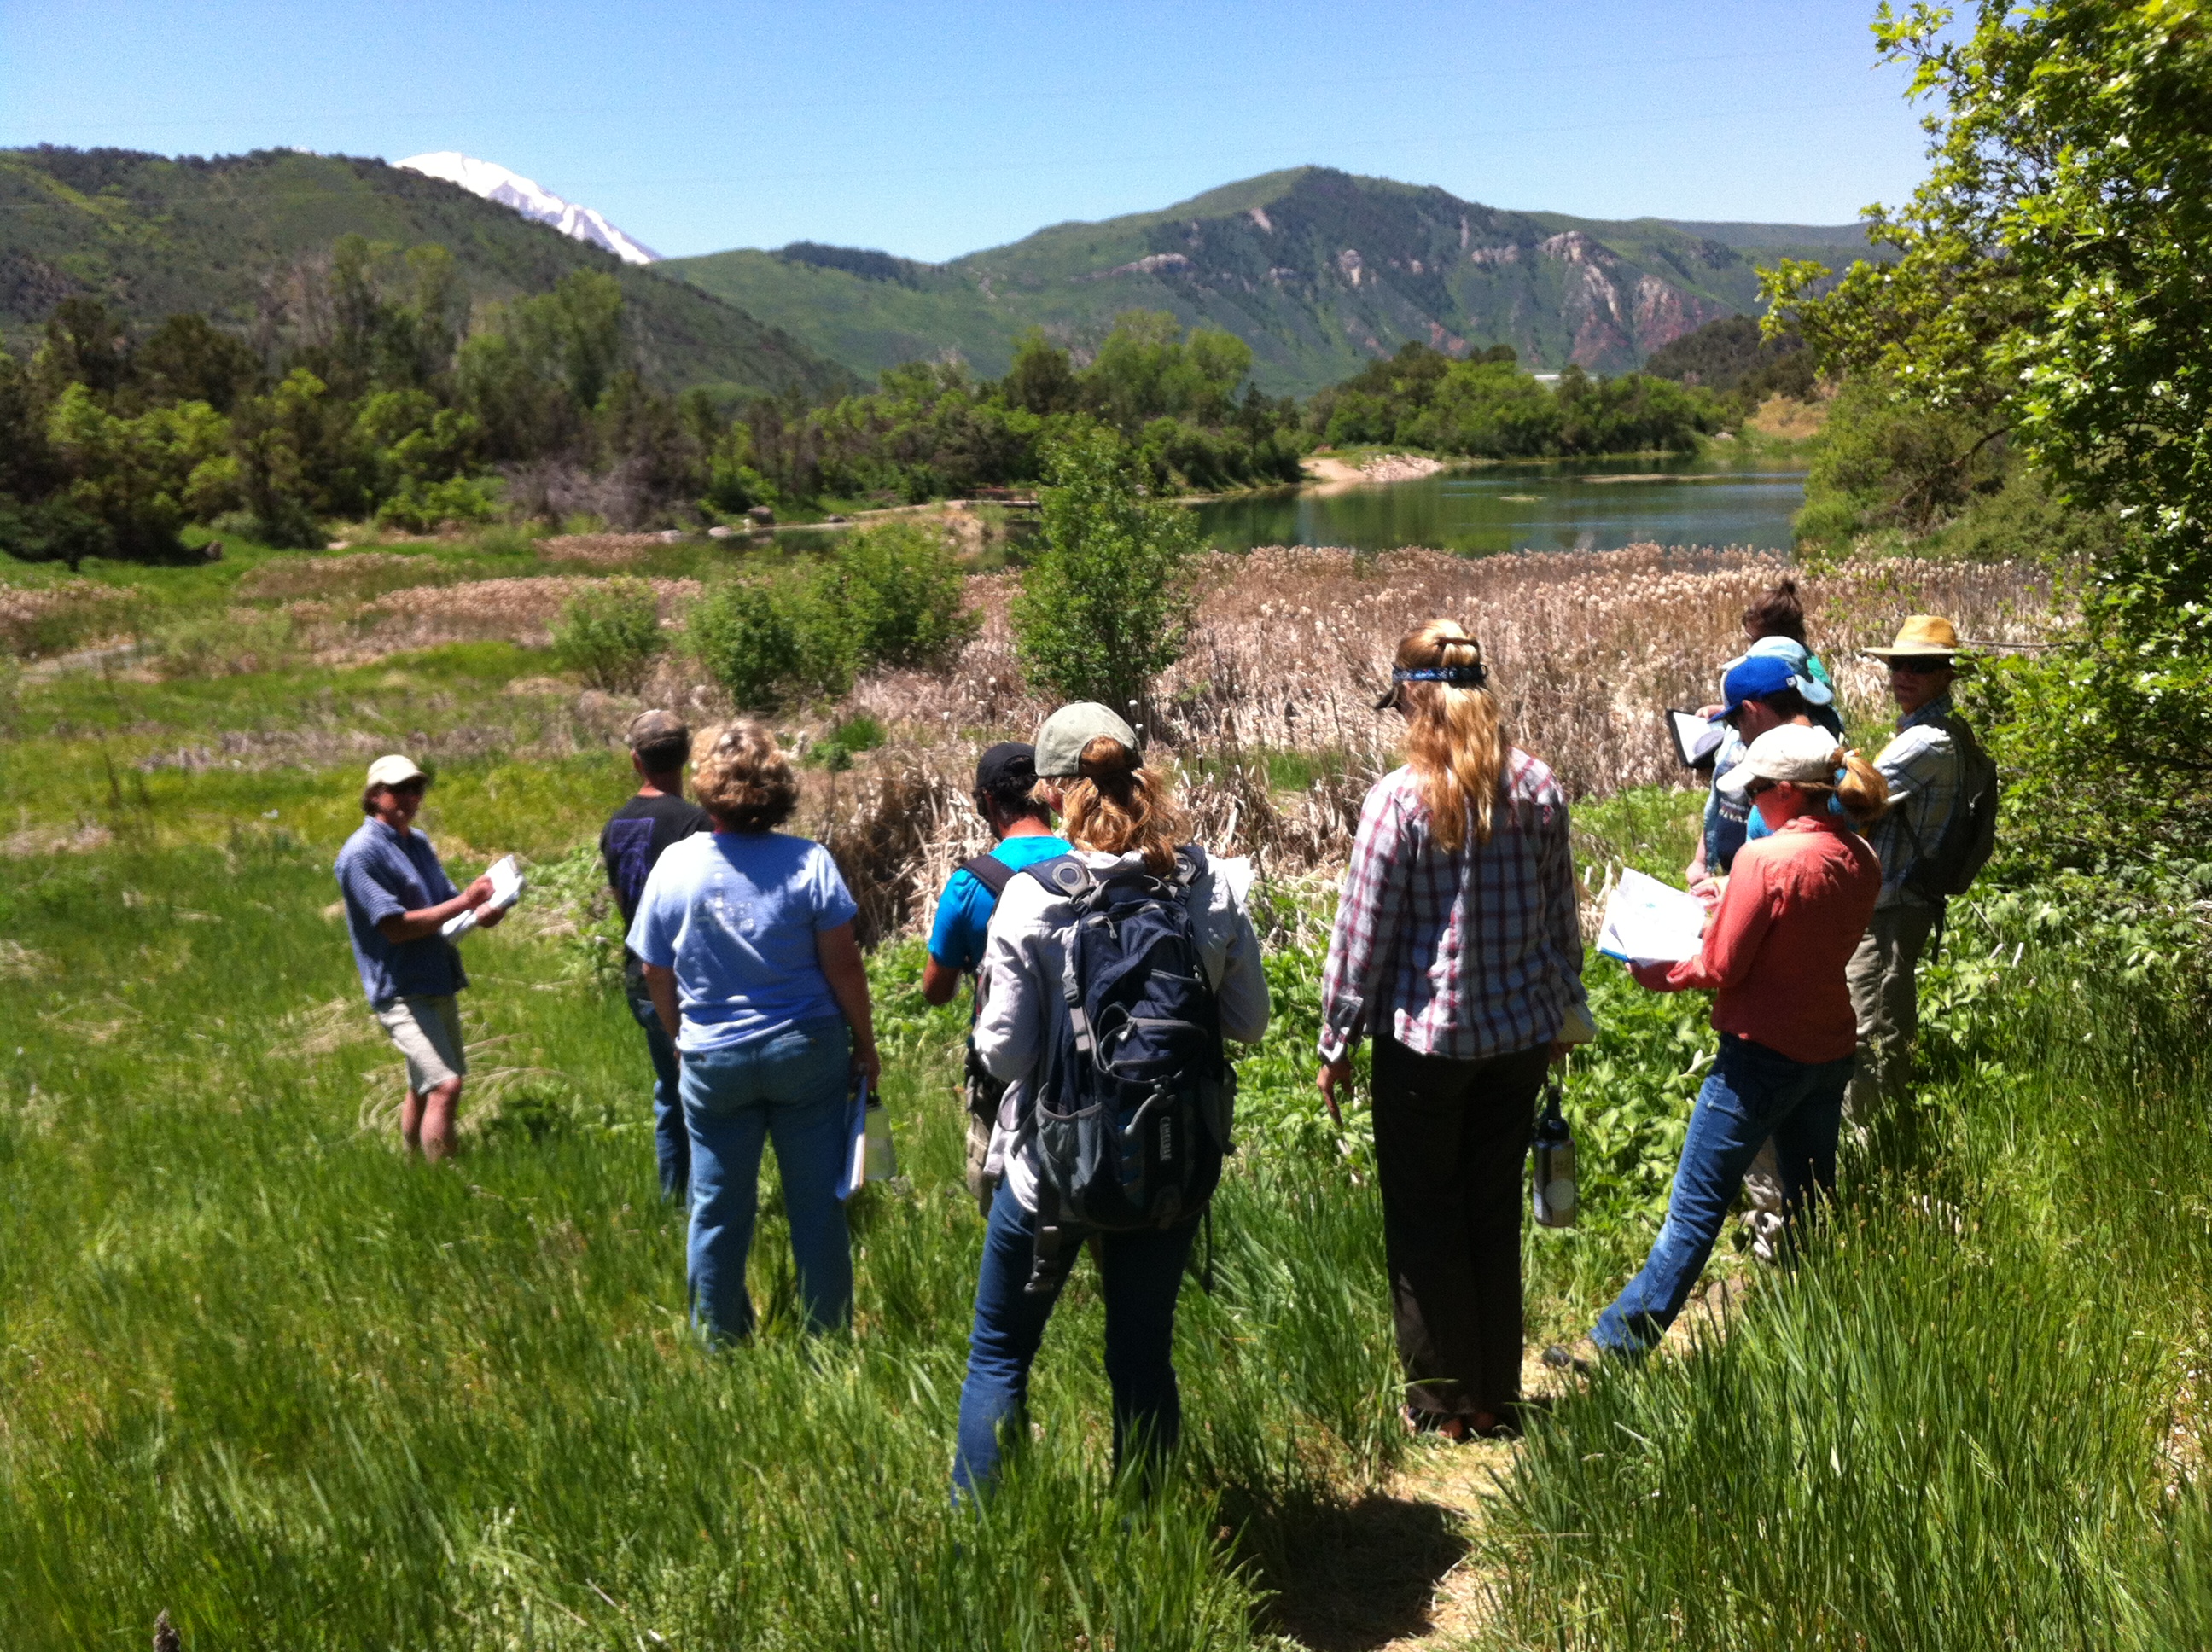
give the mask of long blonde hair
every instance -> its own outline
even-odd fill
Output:
[[[1462,849],[1471,822],[1476,845],[1488,843],[1510,747],[1497,699],[1479,678],[1474,682],[1395,681],[1395,701],[1408,722],[1407,756],[1430,814],[1430,834],[1437,847],[1450,854]],[[1402,638],[1394,659],[1397,671],[1482,671],[1480,644],[1455,621],[1438,618],[1425,623]]]
[[[1068,841],[1079,847],[1115,854],[1139,851],[1149,871],[1164,877],[1174,872],[1179,820],[1165,774],[1153,768],[1139,766],[1136,753],[1110,736],[1095,736],[1085,744],[1079,757],[1078,775],[1064,789],[1060,805]]]

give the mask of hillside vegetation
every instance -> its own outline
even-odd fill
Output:
[[[1024,330],[1040,325],[1059,343],[1093,348],[1120,312],[1143,308],[1236,334],[1253,349],[1255,380],[1268,393],[1308,395],[1413,341],[1460,355],[1503,343],[1531,365],[1619,374],[1703,323],[1759,308],[1758,269],[1789,256],[1843,264],[1869,252],[1859,228],[1611,222],[1501,210],[1463,201],[1443,190],[1305,167],[1231,184],[1161,210],[1044,228],[1018,242],[934,265],[803,243],[778,252],[737,251],[668,262],[660,267],[769,320],[860,373],[956,351],[981,375],[1004,374]]]
[[[152,325],[175,313],[197,313],[241,333],[272,329],[289,290],[329,258],[333,243],[349,233],[399,250],[432,242],[449,251],[465,303],[482,304],[545,292],[576,272],[603,274],[619,282],[637,366],[647,382],[668,391],[704,385],[733,392],[828,393],[849,385],[851,376],[781,331],[696,288],[634,266],[451,184],[369,160],[272,150],[209,160],[46,147],[0,151],[0,341],[22,350],[55,307],[68,297],[92,297],[129,321]]]

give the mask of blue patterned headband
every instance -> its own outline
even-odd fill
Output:
[[[1479,663],[1467,665],[1421,668],[1395,668],[1392,673],[1393,683],[1412,682],[1437,682],[1462,687],[1481,687],[1486,683],[1486,673],[1483,665]]]

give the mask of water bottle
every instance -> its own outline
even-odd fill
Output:
[[[1574,1146],[1569,1127],[1561,1112],[1562,1092],[1556,1079],[1547,1082],[1545,1108],[1534,1127],[1532,1145],[1532,1201],[1534,1218],[1540,1226],[1566,1229],[1575,1224],[1577,1210]]]
[[[871,1182],[890,1181],[897,1175],[896,1159],[887,1111],[880,1102],[871,1096],[866,1101],[863,1124],[863,1159],[865,1180]]]

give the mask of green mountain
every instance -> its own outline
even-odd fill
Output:
[[[1786,255],[1841,264],[1869,251],[1859,227],[1610,222],[1504,211],[1463,201],[1443,190],[1305,167],[1231,184],[1159,211],[1048,227],[1018,242],[935,265],[803,242],[775,252],[734,251],[657,264],[779,326],[860,374],[955,351],[983,374],[1003,374],[1019,335],[1032,325],[1078,348],[1102,337],[1116,313],[1134,308],[1172,311],[1185,324],[1224,327],[1252,344],[1256,380],[1271,392],[1310,393],[1414,338],[1455,352],[1510,343],[1531,366],[1622,372],[1709,320],[1758,311],[1757,269]]]
[[[544,291],[574,270],[604,270],[621,281],[639,362],[647,377],[667,390],[702,385],[753,392],[777,392],[794,385],[812,397],[849,387],[852,375],[786,332],[701,288],[623,261],[451,184],[368,160],[273,151],[210,160],[44,148],[0,151],[0,339],[21,352],[60,299],[84,294],[142,323],[190,310],[252,334],[286,274],[349,232],[399,248],[434,240],[449,248],[476,304]]]

